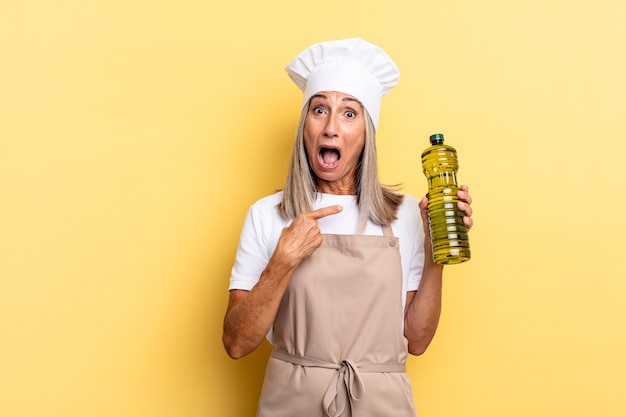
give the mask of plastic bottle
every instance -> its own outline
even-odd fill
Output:
[[[428,180],[429,189],[427,194],[428,202],[429,224],[432,242],[434,262],[438,264],[455,264],[467,261],[471,258],[467,227],[463,221],[464,213],[456,206],[459,200],[457,196],[458,186],[456,175],[458,168],[457,152],[453,147],[444,144],[444,135],[439,133],[430,136],[431,146],[424,150],[422,154],[422,165],[424,173]]]

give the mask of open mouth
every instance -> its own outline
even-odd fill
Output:
[[[326,168],[331,168],[335,167],[338,163],[341,157],[340,151],[336,148],[332,148],[322,147],[319,153],[319,159],[322,166]]]

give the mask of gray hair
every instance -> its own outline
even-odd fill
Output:
[[[355,174],[356,191],[357,203],[360,209],[360,217],[359,222],[360,230],[363,231],[368,221],[381,225],[388,225],[397,218],[397,211],[403,199],[403,195],[397,192],[398,185],[388,186],[380,183],[378,175],[376,140],[376,132],[368,112],[363,108],[366,115],[365,142]],[[289,168],[283,192],[282,200],[278,206],[281,215],[289,220],[302,213],[312,211],[317,189],[316,178],[309,164],[304,144],[304,126],[309,107],[309,102],[303,106],[296,135]]]

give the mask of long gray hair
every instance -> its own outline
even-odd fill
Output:
[[[355,174],[357,204],[360,209],[359,230],[364,230],[368,220],[379,225],[388,225],[397,218],[397,211],[403,199],[403,195],[396,191],[398,186],[389,186],[381,184],[378,177],[377,154],[375,138],[376,132],[368,112],[363,108],[366,115],[365,142]],[[304,126],[309,107],[309,102],[303,107],[297,131],[282,199],[278,206],[281,215],[288,219],[293,219],[299,214],[312,210],[317,190],[316,178],[309,164],[304,144]]]

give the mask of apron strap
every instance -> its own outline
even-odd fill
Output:
[[[315,367],[338,370],[331,379],[323,399],[323,407],[328,417],[339,417],[344,411],[347,403],[352,401],[361,399],[365,392],[365,387],[360,374],[362,372],[375,372],[379,373],[398,372],[405,372],[406,368],[404,363],[361,363],[357,364],[352,361],[347,359],[338,364],[327,362],[317,359],[294,355],[278,350],[273,350],[271,357],[297,365],[308,367]]]
[[[383,235],[387,237],[394,237],[392,229],[390,225],[383,225],[381,226],[383,233]]]

